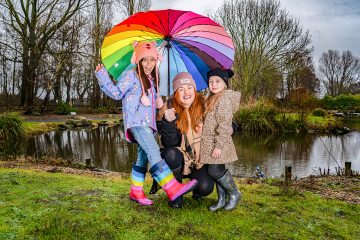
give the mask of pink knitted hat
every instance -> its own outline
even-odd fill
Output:
[[[196,92],[196,84],[190,73],[186,72],[179,72],[174,78],[172,82],[173,83],[172,88],[173,86],[173,93],[175,93],[178,88],[184,85],[192,85],[195,89]]]
[[[150,56],[151,57],[153,57],[161,62],[163,62],[163,58],[161,54],[158,52],[156,48],[157,44],[155,41],[147,42],[142,42],[138,43],[135,39],[133,43],[134,51],[133,55],[131,59],[131,63],[134,64],[138,65],[138,68],[140,72],[139,62],[142,58]],[[163,106],[163,102],[160,96],[159,95],[159,83],[158,85],[159,80],[157,67],[155,64],[156,78],[156,82],[158,91],[157,95],[156,104],[156,108],[160,108]],[[145,106],[149,106],[151,105],[149,100],[144,89],[143,83],[142,86],[142,92],[141,103]],[[139,74],[139,77],[141,81],[141,74]]]

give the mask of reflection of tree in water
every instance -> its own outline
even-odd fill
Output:
[[[326,148],[332,153],[342,167],[344,167],[345,161],[351,161],[353,170],[360,171],[360,132],[356,131],[342,136],[330,135],[321,136],[322,141],[325,143],[325,147],[318,136],[310,134],[254,134],[236,133],[233,138],[239,160],[226,166],[235,174],[240,174],[253,175],[258,165],[267,177],[276,176],[280,176],[284,171],[285,164],[292,166],[293,174],[301,177],[315,173],[311,170],[329,166],[333,170],[337,165],[329,153]],[[27,139],[21,139],[13,142],[9,141],[3,142],[1,151],[8,150],[8,154],[21,154],[32,155],[37,152],[39,158],[42,153],[48,154],[53,152],[57,152],[57,156],[66,159],[74,159],[79,162],[85,164],[85,159],[91,158],[94,166],[114,171],[120,171],[131,172],[132,162],[136,162],[137,152],[137,144],[131,144],[125,141],[124,127],[120,124],[113,127],[100,127],[96,129],[88,129],[64,131],[58,131]]]
[[[253,175],[257,166],[260,166],[262,170],[268,177],[275,176],[279,176],[284,173],[285,166],[293,166],[293,174],[301,177],[311,174],[311,170],[317,167],[326,167],[318,154],[324,155],[324,152],[318,153],[314,157],[314,154],[320,146],[315,147],[315,143],[319,140],[317,135],[303,134],[290,134],[286,133],[278,134],[251,134],[241,133],[235,135],[233,138],[239,160],[229,165],[229,167],[235,174],[246,175]]]

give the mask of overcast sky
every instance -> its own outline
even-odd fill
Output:
[[[341,52],[345,50],[350,50],[355,56],[360,57],[360,0],[285,0],[281,0],[282,6],[288,11],[290,15],[298,19],[304,30],[309,29],[312,36],[312,43],[315,49],[313,55],[316,65],[321,54],[329,49],[335,49]],[[210,12],[217,10],[223,1],[219,0],[152,0],[153,5],[151,10],[171,9],[192,11],[202,15],[206,15]]]

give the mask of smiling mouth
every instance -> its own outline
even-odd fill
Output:
[[[185,96],[182,98],[187,99],[191,98],[191,96]]]

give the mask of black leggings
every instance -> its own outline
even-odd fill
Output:
[[[209,175],[216,180],[217,180],[223,177],[225,174],[227,170],[225,166],[225,164],[208,164],[207,166],[207,170]]]
[[[201,196],[206,196],[210,195],[213,191],[214,187],[214,178],[212,177],[208,174],[206,165],[205,165],[199,169],[193,169],[189,175],[183,175],[183,178],[188,178],[192,180],[195,179],[198,181],[198,185],[196,187],[193,191],[194,194]],[[183,167],[184,163],[184,159],[183,154],[179,149],[172,147],[168,148],[167,148],[162,151],[162,157],[166,162],[171,170],[176,169],[180,167]]]

